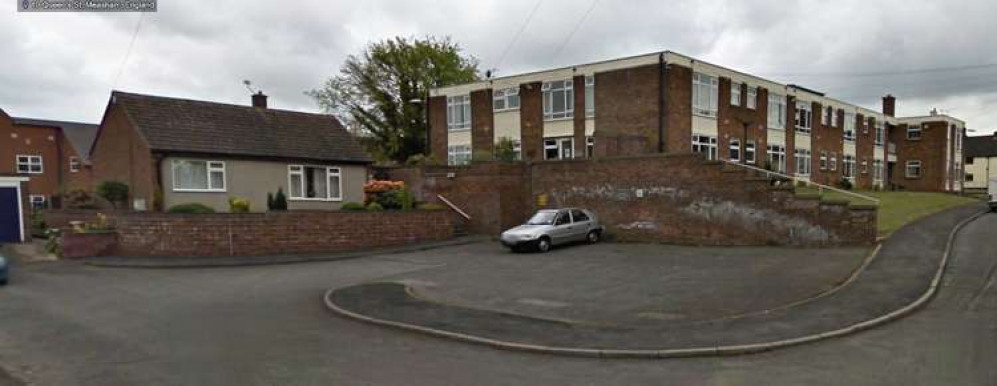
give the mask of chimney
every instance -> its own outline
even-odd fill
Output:
[[[883,114],[891,117],[895,117],[895,107],[896,99],[893,95],[888,94],[882,98],[882,110]]]
[[[267,96],[260,91],[256,92],[258,93],[252,95],[252,106],[256,108],[267,109]]]

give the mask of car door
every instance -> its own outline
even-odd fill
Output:
[[[560,244],[571,240],[573,233],[573,226],[570,215],[568,211],[560,211],[557,216],[554,222],[553,228],[551,232],[551,239],[553,243]]]
[[[591,229],[592,223],[591,219],[584,211],[577,209],[571,209],[572,224],[571,231],[572,233],[571,240],[582,240],[586,239],[588,231]]]

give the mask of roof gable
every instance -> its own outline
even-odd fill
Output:
[[[153,151],[172,152],[204,153],[221,155],[308,159],[326,161],[370,163],[370,158],[336,118],[330,115],[306,113],[173,98],[127,93],[116,91],[112,94],[112,103],[122,108]]]
[[[86,123],[63,121],[59,121],[25,118],[16,117],[12,119],[14,123],[18,125],[48,127],[60,129],[63,134],[69,143],[80,157],[85,160],[88,159],[90,148],[96,138],[97,132],[99,125]]]

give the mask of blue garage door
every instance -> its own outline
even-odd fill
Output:
[[[0,188],[0,243],[5,242],[20,242],[21,231],[20,224],[21,213],[18,204],[18,190],[15,188]]]

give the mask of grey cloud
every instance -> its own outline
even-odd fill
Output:
[[[396,36],[450,35],[481,62],[483,69],[498,67],[502,75],[668,49],[787,83],[797,83],[876,109],[881,95],[890,92],[900,97],[898,108],[903,114],[920,114],[935,106],[951,112],[978,129],[997,128],[997,115],[986,108],[997,99],[997,67],[952,71],[873,76],[846,75],[997,62],[997,41],[988,38],[997,3],[985,0],[945,1],[756,1],[688,0],[667,2],[646,0],[619,2],[600,0],[559,55],[555,54],[589,7],[590,1],[546,0],[500,66],[499,58],[535,4],[534,0],[480,1],[332,1],[308,0],[293,2],[173,0],[161,3],[160,12],[147,15],[118,88],[140,92],[241,103],[249,102],[240,80],[249,78],[271,95],[271,104],[283,108],[315,111],[318,107],[301,92],[321,85],[325,78],[336,73],[345,56],[356,52],[368,42]],[[18,14],[9,6],[0,16],[0,35],[6,60],[0,62],[0,106],[13,114],[61,119],[98,121],[138,18],[136,14]]]

